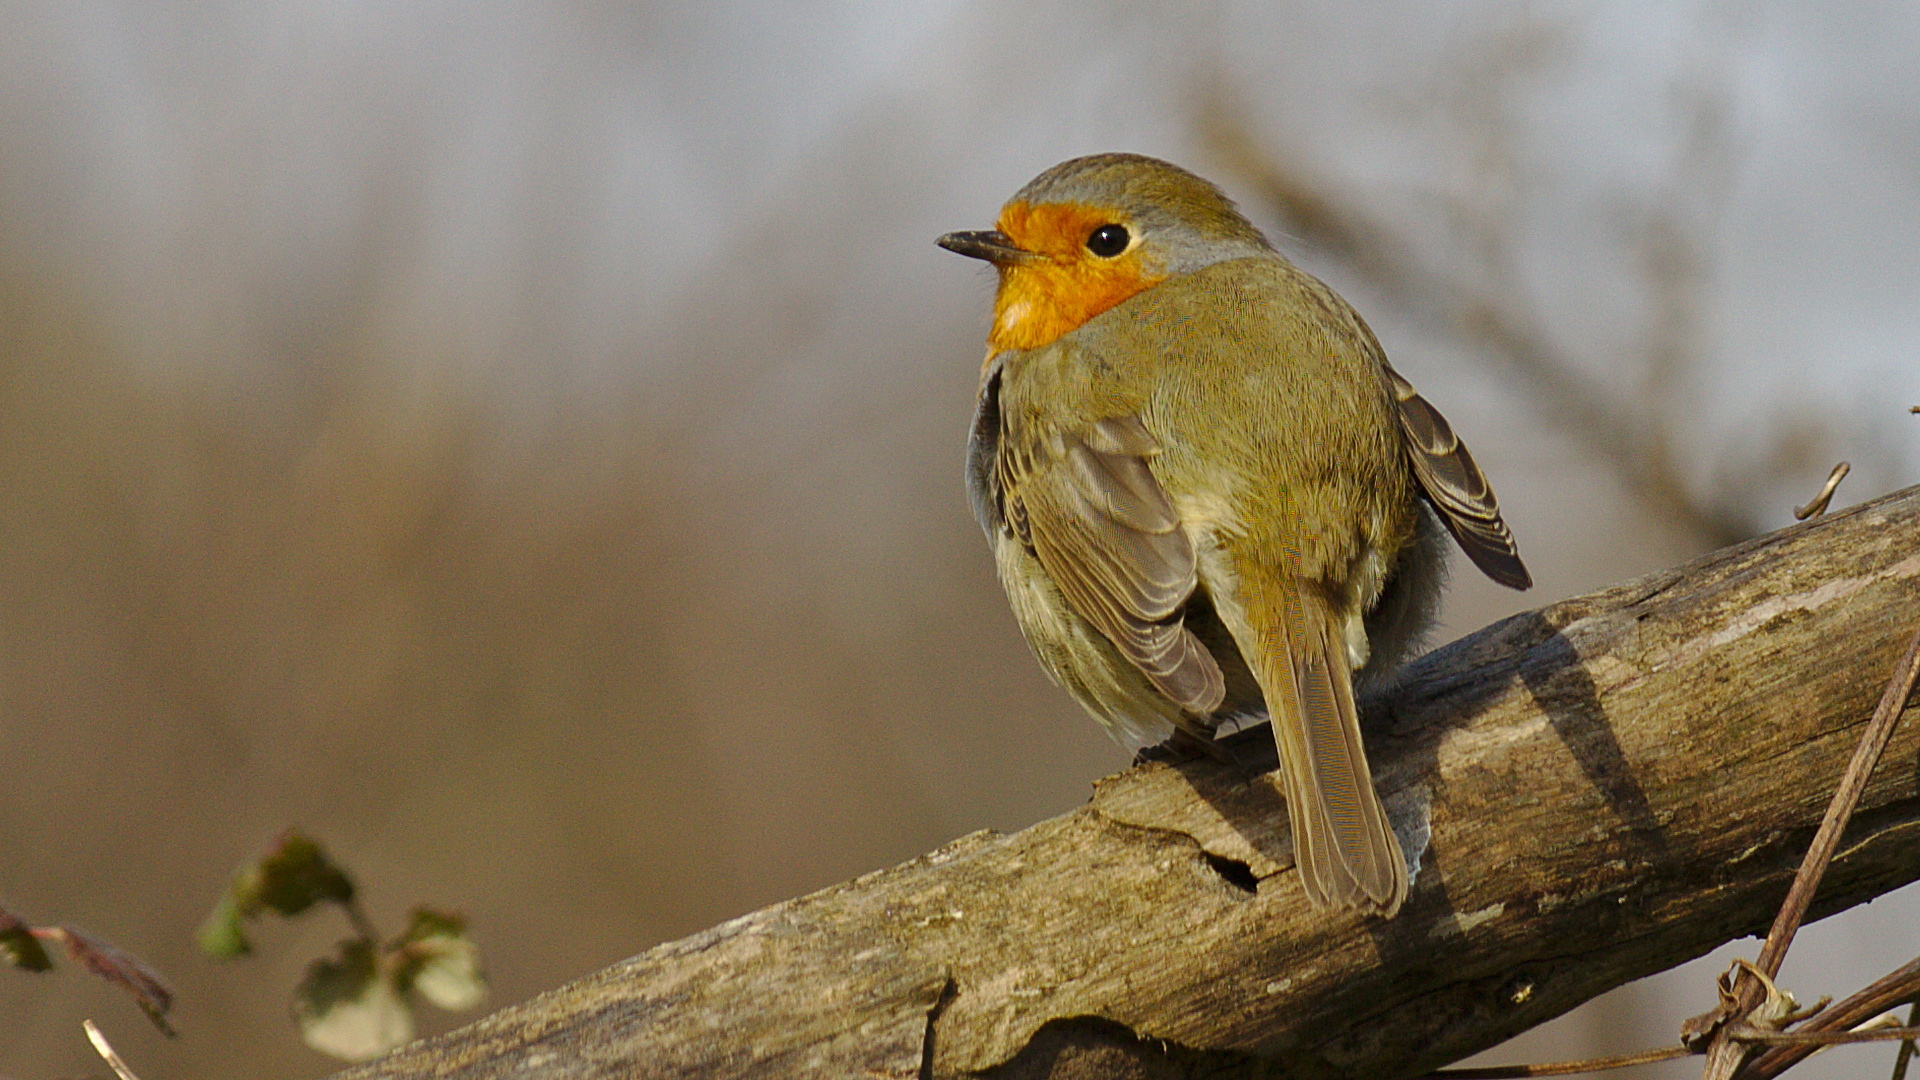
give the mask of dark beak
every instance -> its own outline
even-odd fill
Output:
[[[1004,233],[996,231],[965,231],[948,233],[938,238],[936,243],[941,247],[964,256],[980,259],[999,265],[1011,265],[1033,260],[1035,254],[1019,247]]]

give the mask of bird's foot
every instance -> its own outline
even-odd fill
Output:
[[[1134,761],[1136,766],[1152,762],[1158,762],[1175,765],[1205,758],[1236,766],[1240,764],[1232,753],[1217,741],[1184,728],[1177,728],[1169,738],[1158,744],[1137,750]]]

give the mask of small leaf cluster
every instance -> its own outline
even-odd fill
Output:
[[[244,932],[246,923],[270,912],[289,919],[324,903],[339,906],[356,932],[340,942],[334,954],[312,961],[294,992],[292,1013],[304,1041],[314,1049],[351,1062],[375,1057],[413,1039],[415,999],[452,1011],[477,1007],[486,998],[487,986],[478,951],[460,915],[419,906],[412,911],[406,931],[384,943],[355,899],[354,882],[311,837],[289,829],[266,854],[240,868],[200,929],[197,940],[203,953],[228,960],[251,954],[252,947]]]

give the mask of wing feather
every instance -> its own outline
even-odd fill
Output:
[[[1220,705],[1225,695],[1224,677],[1215,659],[1182,622],[1182,609],[1198,584],[1196,555],[1174,508],[1148,466],[1159,445],[1136,416],[1100,420],[1085,431],[1017,441],[1003,436],[998,463],[999,488],[1007,494],[1006,518],[1033,551],[1072,609],[1097,629],[1162,692],[1187,711],[1207,715]]]
[[[1444,417],[1399,374],[1383,363],[1383,371],[1396,400],[1400,426],[1412,468],[1426,497],[1470,560],[1494,581],[1524,591],[1533,582],[1519,555],[1515,539],[1501,516],[1497,500],[1486,477]]]

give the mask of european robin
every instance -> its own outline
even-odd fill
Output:
[[[993,231],[947,233],[939,246],[992,263],[999,279],[966,465],[970,495],[1019,625],[1042,666],[1124,745],[1139,751],[1169,739],[1209,747],[1221,721],[1264,714],[1272,723],[1301,881],[1309,901],[1393,916],[1407,895],[1408,868],[1369,776],[1353,689],[1380,680],[1416,646],[1436,606],[1444,553],[1443,526],[1485,574],[1518,590],[1532,584],[1486,478],[1441,415],[1392,369],[1363,319],[1326,285],[1286,261],[1216,186],[1171,164],[1139,155],[1112,154],[1073,159],[1043,172],[1003,206]]]

